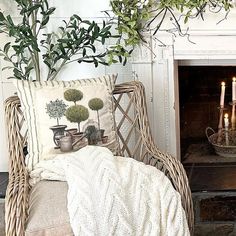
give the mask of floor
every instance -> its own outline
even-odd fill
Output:
[[[0,236],[4,236],[5,235],[4,226],[4,200],[2,199],[0,199]]]
[[[7,185],[8,181],[8,173],[4,172],[0,172],[0,236],[5,236],[4,223],[4,211],[5,209],[4,205],[4,201],[6,190]]]

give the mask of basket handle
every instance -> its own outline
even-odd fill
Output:
[[[209,142],[210,142],[209,137],[213,134],[215,134],[215,132],[211,127],[207,127],[205,131],[206,136]],[[210,136],[209,132],[213,132],[212,133]]]

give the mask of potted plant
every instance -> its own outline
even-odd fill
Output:
[[[81,132],[80,127],[80,123],[87,120],[89,116],[89,112],[87,108],[85,106],[81,105],[75,105],[68,107],[65,113],[66,118],[71,122],[79,124],[78,125],[78,133],[80,134]]]
[[[82,91],[81,91],[77,89],[69,89],[64,92],[64,96],[65,100],[69,101],[70,102],[74,102],[74,105],[76,105],[76,102],[80,101],[83,97],[83,95]],[[78,135],[78,130],[75,128],[70,128],[72,129],[67,129],[67,133],[68,131],[74,138],[74,135]]]
[[[85,130],[85,134],[88,140],[88,144],[91,145],[96,145],[99,140],[99,138],[98,129],[93,125],[89,125]]]
[[[47,72],[46,80],[53,80],[57,78],[59,73],[63,67],[73,62],[86,63],[93,63],[97,68],[98,64],[109,65],[118,61],[126,63],[126,59],[129,55],[129,51],[125,50],[125,44],[122,43],[122,39],[119,34],[113,32],[112,27],[114,22],[110,20],[104,21],[102,26],[94,21],[84,20],[79,16],[74,14],[58,28],[56,32],[43,33],[42,29],[46,28],[51,16],[55,12],[55,7],[50,7],[47,0],[39,0],[35,1],[31,0],[24,1],[18,0],[11,0],[17,4],[17,9],[20,16],[16,23],[12,17],[0,10],[0,33],[9,37],[10,39],[0,50],[0,54],[10,65],[3,69],[12,69],[13,77],[22,80],[42,80],[42,69]],[[105,43],[111,38],[113,39],[117,38],[116,43],[109,47],[104,47]]]
[[[99,112],[98,111],[102,109],[104,107],[104,103],[103,103],[102,99],[98,98],[95,98],[91,99],[88,103],[88,105],[90,109],[95,111],[97,112],[98,128],[98,129],[100,133],[100,140],[101,140],[104,134],[104,129],[101,129],[100,124]]]
[[[58,146],[58,141],[60,137],[64,135],[65,130],[67,126],[65,125],[61,125],[60,126],[59,121],[64,115],[65,114],[67,105],[63,102],[63,100],[56,99],[55,101],[50,101],[50,102],[46,104],[46,112],[49,116],[49,117],[57,120],[57,125],[52,126],[49,128],[53,131],[54,139],[55,144]]]

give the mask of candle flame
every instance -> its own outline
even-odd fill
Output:
[[[236,82],[236,77],[233,77],[233,82]]]
[[[225,113],[224,118],[228,118],[228,113]]]
[[[221,82],[221,86],[225,86],[225,82]],[[236,78],[235,77],[235,79],[236,79]]]

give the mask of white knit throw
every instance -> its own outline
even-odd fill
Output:
[[[31,172],[31,177],[35,180],[46,179],[68,181],[68,210],[70,218],[70,222],[75,236],[162,236],[185,236],[190,235],[186,219],[185,213],[182,207],[179,193],[175,191],[167,177],[160,171],[155,168],[136,161],[130,158],[118,157],[113,155],[108,149],[101,147],[88,146],[76,152],[59,156],[52,160],[43,161],[39,163],[35,170]]]

